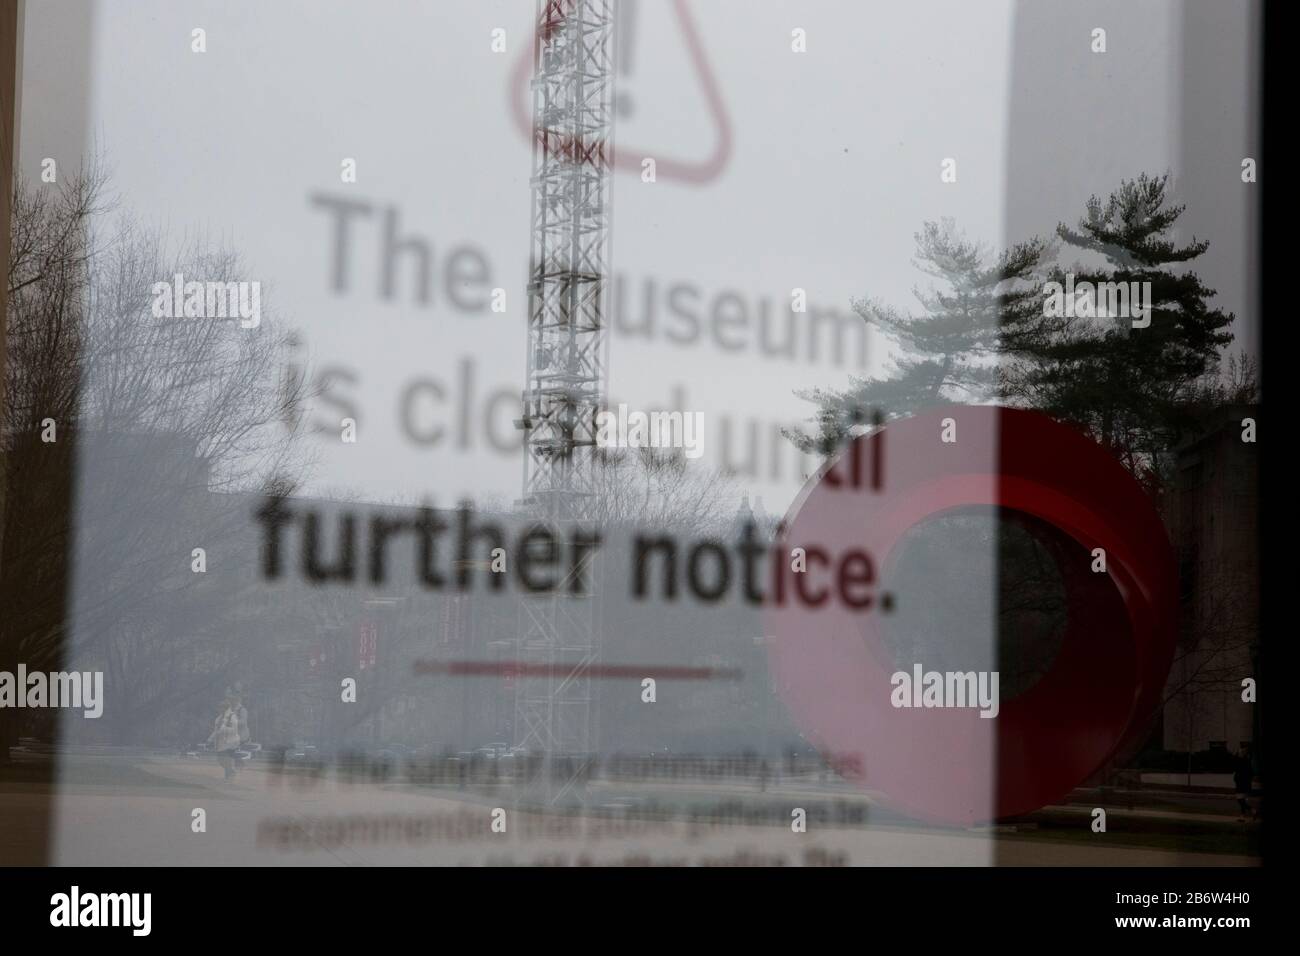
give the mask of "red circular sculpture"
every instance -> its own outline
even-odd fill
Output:
[[[868,612],[835,603],[814,609],[795,603],[768,609],[771,671],[778,691],[810,741],[827,755],[856,758],[858,782],[912,817],[962,825],[1021,814],[1058,800],[1092,774],[1155,714],[1172,659],[1177,609],[1176,566],[1166,531],[1147,493],[1106,450],[1075,430],[1034,412],[987,406],[951,406],[889,423],[878,436],[856,438],[841,454],[829,479],[825,468],[806,485],[787,516],[779,543],[787,556],[794,547],[865,548],[880,569],[905,531],[927,518],[972,505],[1013,509],[1046,521],[1080,545],[1078,561],[1061,567],[1069,615],[1063,643],[1049,671],[1020,696],[1004,701],[996,718],[982,718],[975,709],[894,708],[891,674],[911,670],[914,662],[893,660],[881,641],[882,610],[878,599]],[[1103,548],[1111,587],[1097,587],[1092,566],[1094,548]],[[846,479],[872,469],[878,484]],[[946,423],[955,442],[942,441]]]

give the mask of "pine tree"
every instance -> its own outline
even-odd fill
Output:
[[[1157,484],[1171,449],[1195,426],[1195,398],[1207,378],[1217,374],[1221,350],[1232,341],[1232,315],[1208,304],[1216,292],[1184,265],[1203,254],[1209,243],[1194,239],[1180,246],[1170,234],[1185,206],[1168,204],[1168,176],[1143,176],[1122,183],[1105,201],[1091,196],[1077,228],[1058,225],[1057,235],[1069,247],[1092,255],[1095,265],[1073,265],[1073,283],[1150,283],[1148,327],[1135,327],[1130,316],[1049,316],[1021,325],[1005,344],[1006,360],[1000,370],[1001,390],[1009,399],[1081,427],[1117,455],[1132,473]],[[1058,266],[1050,279],[1065,284],[1068,274]],[[1101,312],[1093,302],[1084,312]]]
[[[924,408],[954,402],[981,403],[995,399],[998,385],[996,359],[1003,337],[1039,314],[1041,285],[1032,281],[1050,248],[1041,239],[1023,242],[995,256],[988,247],[959,234],[952,219],[926,223],[916,235],[915,267],[939,282],[912,290],[924,311],[914,315],[866,298],[853,303],[854,311],[898,348],[884,378],[853,378],[845,390],[812,389],[797,394],[819,406],[813,418],[815,433],[787,430],[787,436],[804,450],[830,454],[845,441],[853,427],[870,421],[878,414],[883,420],[906,415]]]

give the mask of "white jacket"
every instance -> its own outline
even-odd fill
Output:
[[[207,740],[216,751],[232,750],[238,747],[241,742],[238,723],[238,715],[233,709],[228,708],[215,720],[213,732]]]

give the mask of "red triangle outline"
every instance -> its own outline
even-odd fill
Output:
[[[708,110],[714,119],[718,135],[713,154],[700,163],[671,159],[656,159],[656,174],[701,186],[720,175],[730,157],[732,146],[731,128],[726,109],[709,65],[697,30],[687,8],[686,0],[672,0],[683,34],[689,55],[704,94]],[[534,38],[511,70],[508,94],[513,121],[520,133],[528,140],[534,135],[526,97],[518,94],[527,91],[533,67],[533,56],[536,45]],[[650,152],[618,148],[616,144],[611,149],[612,168],[640,172],[641,156]],[[547,16],[553,18],[564,0],[553,0],[547,6]],[[573,144],[565,144],[558,149],[567,151]]]

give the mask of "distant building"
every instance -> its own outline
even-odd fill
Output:
[[[1259,475],[1256,445],[1243,441],[1243,419],[1258,419],[1259,405],[1236,405],[1217,410],[1200,436],[1178,449],[1176,485],[1167,503],[1167,521],[1180,566],[1181,612],[1179,645],[1167,685],[1162,734],[1165,750],[1195,752],[1223,748],[1233,751],[1258,738],[1257,705],[1242,702],[1243,678],[1258,679],[1259,619]]]

